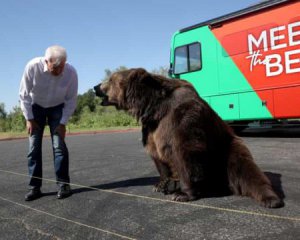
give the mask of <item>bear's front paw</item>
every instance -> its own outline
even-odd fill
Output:
[[[170,181],[169,181],[165,190],[165,194],[170,194],[180,191],[180,182],[177,180],[170,179]]]
[[[192,195],[189,195],[183,192],[178,192],[174,194],[172,198],[173,201],[184,202],[191,201],[196,199],[196,197]]]
[[[169,178],[163,178],[165,179],[161,179],[157,184],[156,183],[153,189],[154,192],[161,192],[166,193],[168,189]]]

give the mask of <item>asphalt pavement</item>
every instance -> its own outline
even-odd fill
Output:
[[[291,240],[300,239],[300,136],[272,136],[265,135],[257,137],[251,133],[243,137],[259,166],[271,180],[277,191],[284,199],[285,207],[278,209],[268,209],[261,207],[251,199],[237,196],[231,196],[209,197],[186,203],[179,203],[171,201],[171,196],[153,192],[152,187],[159,179],[153,163],[142,147],[141,134],[137,131],[130,132],[94,134],[67,136],[67,142],[70,154],[70,171],[73,193],[71,197],[61,200],[56,199],[56,189],[52,151],[49,138],[45,138],[43,144],[43,197],[31,202],[24,202],[28,182],[26,157],[28,145],[27,139],[0,141],[0,239],[10,240],[41,239],[73,239],[147,239],[151,240],[160,239],[188,240],[195,239],[225,239],[261,239],[265,240],[278,239]]]

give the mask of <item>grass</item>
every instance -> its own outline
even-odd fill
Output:
[[[117,127],[117,126],[115,127],[111,127],[95,128],[71,128],[67,127],[67,134],[77,133],[84,132],[88,132],[103,131],[118,130],[135,129],[140,129],[140,127],[134,126],[121,126]]]
[[[135,129],[139,130],[141,128],[139,127],[116,127],[96,128],[71,128],[67,126],[67,134],[87,133],[92,133],[99,132],[104,131],[102,132],[109,131],[114,131],[131,129]],[[23,138],[27,138],[28,136],[27,132],[25,131],[21,132],[0,132],[0,140],[13,139]],[[50,134],[49,128],[47,127],[46,127],[44,132],[44,136],[49,136]]]
[[[0,140],[6,139],[10,139],[21,138],[27,137],[27,133],[25,132],[0,132]]]

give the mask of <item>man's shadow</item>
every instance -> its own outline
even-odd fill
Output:
[[[78,188],[72,190],[73,194],[75,194],[92,191],[103,190],[110,190],[120,188],[125,188],[139,186],[153,186],[160,181],[158,176],[155,177],[146,177],[130,179],[114,182],[103,184],[86,187]],[[267,177],[270,181],[274,190],[277,194],[282,200],[286,197],[285,196],[283,189],[282,190],[281,174],[269,172],[264,172]],[[201,197],[205,198],[222,197],[233,195],[230,192],[226,191],[222,191],[218,192],[214,191],[208,191],[201,194]]]

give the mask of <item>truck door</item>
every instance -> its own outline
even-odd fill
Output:
[[[186,32],[175,34],[173,38],[173,57],[171,54],[171,62],[173,62],[173,72],[175,77],[186,80],[193,84],[198,93],[209,103],[212,95],[218,95],[218,68],[216,52],[216,43],[211,32],[207,26],[206,26]]]

